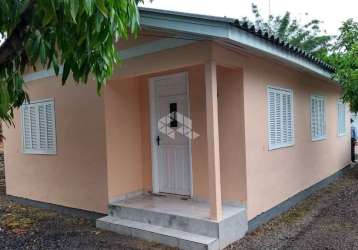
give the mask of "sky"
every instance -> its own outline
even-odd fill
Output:
[[[335,35],[338,33],[338,29],[343,21],[349,18],[353,18],[358,22],[358,0],[218,0],[153,0],[152,4],[149,0],[145,0],[144,7],[172,10],[185,12],[218,16],[223,16],[235,18],[246,16],[250,17],[251,13],[251,4],[254,3],[258,6],[261,13],[266,17],[270,14],[270,10],[272,15],[282,15],[287,11],[291,12],[293,16],[302,22],[312,19],[318,19],[323,21],[322,27],[329,35]],[[308,18],[305,14],[308,13]]]

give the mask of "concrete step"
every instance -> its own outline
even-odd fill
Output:
[[[135,221],[152,225],[175,229],[186,232],[193,233],[215,238],[219,237],[219,233],[217,228],[218,224],[213,221],[172,214],[160,212],[142,208],[128,207],[125,205],[115,205],[111,204],[109,207],[110,215],[118,218],[128,220]]]
[[[139,238],[150,241],[158,242],[172,247],[177,247],[181,249],[185,249],[191,250],[195,249],[202,250],[219,250],[219,241],[217,238],[205,236],[198,234],[192,233],[170,228],[140,222],[116,217],[112,216],[107,216],[97,220],[96,226],[101,229],[115,232],[121,234]]]

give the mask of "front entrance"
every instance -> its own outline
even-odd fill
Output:
[[[190,145],[190,139],[178,131],[183,131],[183,119],[181,115],[185,117],[189,117],[188,82],[186,73],[181,73],[172,75],[152,78],[150,82],[151,116],[153,175],[153,191],[156,193],[164,193],[188,196],[192,196],[191,148]]]

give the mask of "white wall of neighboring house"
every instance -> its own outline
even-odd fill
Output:
[[[351,117],[354,121],[352,125],[356,127],[358,130],[358,113],[351,113]]]
[[[358,113],[351,113],[351,118],[355,121],[349,126],[354,126],[358,131]],[[358,145],[356,145],[355,149],[356,155],[358,152]]]

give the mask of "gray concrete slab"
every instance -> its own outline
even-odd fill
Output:
[[[110,216],[105,217],[97,220],[97,227],[106,230],[112,231],[131,236],[151,241],[159,242],[166,245],[174,247],[179,247],[183,249],[219,249],[213,247],[218,246],[216,238],[208,237],[200,235],[162,227],[139,222],[122,219]]]
[[[218,222],[208,218],[210,207],[208,203],[194,200],[183,200],[177,197],[172,197],[143,195],[122,201],[111,202],[109,207],[110,215],[97,221],[97,226],[100,228],[148,240],[156,241],[171,246],[178,247],[182,249],[222,249],[237,240],[244,236],[247,231],[248,226],[245,206],[238,204],[223,205],[223,219]]]

